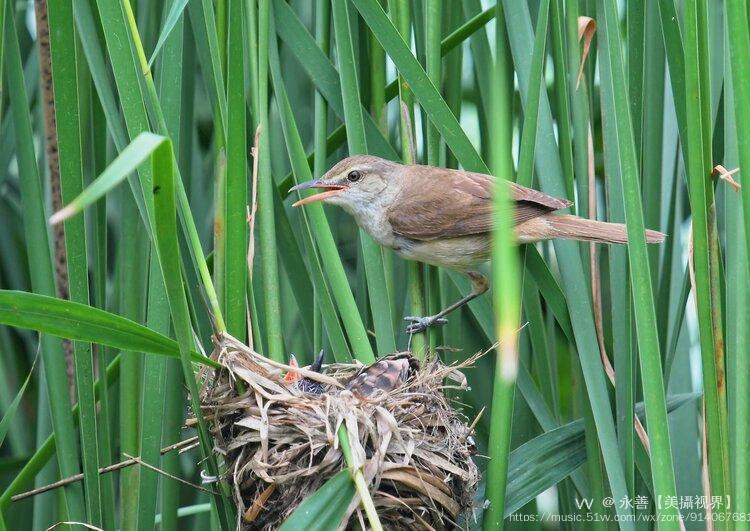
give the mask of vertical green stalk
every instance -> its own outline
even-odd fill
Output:
[[[732,474],[732,489],[733,511],[740,515],[748,506],[748,490],[750,486],[750,460],[745,449],[749,436],[750,400],[747,387],[747,376],[750,372],[750,358],[746,355],[748,339],[748,305],[750,281],[747,264],[747,248],[745,243],[743,219],[743,206],[739,192],[724,186],[726,206],[726,238],[734,244],[726,246],[726,285],[733,287],[726,292],[727,337],[726,352],[727,356],[728,412],[730,459]],[[724,157],[724,167],[734,168],[738,166],[737,135],[734,102],[734,87],[731,67],[728,60],[724,63],[725,89],[724,103],[725,115],[724,132],[725,136]],[[746,529],[750,526],[749,522],[734,522],[737,529]]]
[[[284,360],[281,326],[279,274],[277,256],[275,252],[276,242],[273,196],[273,182],[271,172],[271,150],[268,111],[269,100],[268,95],[268,55],[269,39],[276,37],[269,34],[270,12],[270,0],[259,0],[258,33],[259,37],[258,66],[258,87],[260,140],[258,182],[258,218],[260,242],[270,252],[263,252],[261,257],[264,292],[264,304],[267,334],[267,355],[278,362]]]
[[[142,400],[142,414],[140,440],[140,453],[144,462],[165,470],[171,474],[180,474],[173,455],[160,456],[160,447],[176,442],[182,422],[182,380],[178,360],[160,359],[156,356],[147,356],[144,361],[144,380]],[[159,95],[169,127],[170,136],[177,142],[181,136],[179,130],[182,82],[183,24],[180,17],[162,49],[159,74]],[[138,529],[148,529],[153,523],[156,514],[160,482],[162,495],[160,509],[163,529],[169,529],[176,517],[179,502],[173,494],[175,482],[161,478],[155,471],[141,466],[138,495]],[[168,335],[170,327],[169,307],[156,253],[152,251],[149,277],[151,281],[149,293],[147,324],[152,329]]]
[[[128,135],[132,138],[149,127],[144,104],[147,100],[160,130],[167,135],[167,129],[151,74],[129,3],[120,4],[117,0],[97,0],[108,51],[127,128],[127,136],[114,107],[114,95],[106,81],[103,53],[94,43],[98,43],[91,7],[84,0],[74,0],[74,11],[87,58],[92,65],[91,69],[116,147],[123,150]],[[202,251],[201,244],[182,180],[177,179],[177,188],[182,224],[194,264],[206,294],[216,328],[221,332],[226,329],[214,286]],[[152,234],[151,220],[143,195],[143,190],[151,190],[150,168],[143,167],[139,170],[140,190],[132,183],[135,198],[148,233]],[[226,111],[223,98],[216,104],[223,124]],[[138,79],[138,67],[144,77],[146,93],[145,97]],[[189,5],[197,8],[190,14],[203,14],[195,1]],[[208,35],[209,46],[215,41]],[[212,66],[216,62],[206,59]],[[217,82],[209,86],[214,89]],[[132,32],[128,36],[128,26]],[[216,134],[224,134],[222,129]],[[196,34],[203,35],[196,30]]]
[[[72,4],[66,3],[50,2],[48,9],[50,32],[50,46],[54,95],[54,108],[47,111],[55,113],[56,135],[63,206],[78,195],[83,190],[83,170],[76,48]],[[96,526],[101,525],[102,517],[99,476],[99,458],[96,407],[94,397],[92,348],[90,344],[75,342],[74,349],[77,393],[80,415],[80,436],[88,521]],[[86,235],[83,216],[78,216],[65,222],[65,239],[70,298],[74,302],[89,303],[89,292]]]
[[[227,70],[231,62],[228,51],[229,46],[228,39],[228,24],[231,24],[231,18],[228,23],[228,17],[232,13],[227,11],[227,4],[229,0],[216,0],[216,9],[215,13],[216,21],[216,33],[218,44],[218,51],[220,60],[221,70],[224,74],[225,78],[229,76]],[[228,117],[230,112],[228,108]]]
[[[383,135],[387,136],[388,132],[386,99],[385,91],[386,83],[386,57],[385,52],[374,35],[370,31],[369,35],[370,65],[370,111],[376,124]],[[321,46],[319,28],[316,22],[316,39]],[[320,46],[324,53],[328,54],[328,47],[324,48]],[[382,4],[384,0],[377,0]],[[317,14],[316,10],[316,21],[318,21]]]
[[[612,125],[618,139],[620,160],[619,164],[628,236],[628,252],[640,362],[643,377],[642,382],[651,449],[654,495],[663,499],[667,496],[676,496],[676,489],[666,409],[665,386],[663,381],[652,286],[645,236],[637,159],[629,110],[616,4],[613,0],[600,0],[599,5],[599,23],[604,37],[603,82],[602,89],[611,99],[614,117]],[[679,529],[679,510],[662,503],[657,509],[660,525],[665,529]]]
[[[634,142],[638,153],[641,153],[642,143],[642,128],[644,97],[644,65],[646,57],[644,46],[645,42],[646,0],[630,0],[626,5],[626,23],[627,47],[626,68],[628,84],[628,97],[630,102],[631,118],[633,124]]]
[[[131,193],[123,188],[120,193],[121,201],[121,228],[117,253],[116,279],[121,288],[118,314],[142,324],[145,318],[144,302],[147,298],[147,278],[150,246]],[[120,450],[117,454],[121,460],[123,453],[139,455],[139,428],[142,364],[143,353],[129,352],[122,352],[122,371],[119,381],[119,434]],[[121,527],[126,530],[135,529],[138,503],[139,468],[130,467],[120,472],[120,503]]]
[[[332,0],[333,15],[343,100],[348,143],[350,155],[368,153],[364,126],[350,26],[347,0]],[[367,287],[374,324],[377,348],[381,354],[394,352],[396,348],[392,317],[393,313],[389,303],[381,250],[377,243],[361,229],[360,240],[367,281]]]
[[[31,126],[19,46],[13,18],[13,5],[9,0],[4,2],[6,15],[3,21],[4,62],[3,67],[6,78],[10,101],[11,115],[16,142],[16,153],[20,177],[21,199],[23,209],[24,233],[26,239],[32,290],[36,293],[55,297],[55,288],[43,200]],[[54,432],[58,445],[58,462],[61,476],[73,475],[79,473],[79,457],[77,440],[72,417],[69,407],[68,384],[61,340],[43,334],[40,338],[43,364]],[[74,484],[64,488],[64,497],[69,519],[85,522],[86,514],[83,493],[80,485]]]
[[[387,101],[385,92],[386,86],[386,56],[384,50],[372,33],[368,31],[369,39],[369,59],[370,65],[369,74],[370,96],[370,109],[374,123],[384,138],[388,139]],[[389,306],[395,310],[402,301],[397,299],[394,274],[394,251],[381,246],[381,252],[383,263]],[[392,312],[393,327],[399,327],[398,312]],[[378,0],[380,4],[384,4],[385,0]]]
[[[7,16],[7,5],[5,1],[0,6],[0,94],[3,94],[4,80],[5,76],[3,74],[5,59],[5,50],[6,50],[4,37],[5,33],[5,19]],[[4,106],[0,105],[0,124],[2,124]],[[13,11],[9,12],[13,14]]]
[[[88,106],[91,110],[87,137],[91,148],[91,179],[86,181],[86,185],[106,167],[106,136],[95,133],[106,129],[106,122],[99,102],[94,95],[90,72],[86,63],[82,60],[79,64],[79,81],[82,76],[86,83],[81,82],[79,86],[87,89],[85,97],[79,99],[81,106]],[[95,257],[92,265],[94,285],[92,296],[95,306],[101,309],[107,309],[107,241],[107,198],[102,198],[94,208],[92,248]],[[106,382],[102,379],[105,391],[99,392],[99,417],[98,421],[99,437],[100,464],[107,465],[115,461],[113,435],[113,406],[111,402],[111,393],[106,388]],[[102,524],[105,529],[115,527],[116,504],[114,478],[105,476],[100,479],[102,503]],[[99,345],[97,351],[100,375],[103,367],[107,367],[113,356],[112,349]]]
[[[247,74],[249,85],[248,96],[252,113],[254,129],[258,127],[259,121],[258,82],[258,30],[257,23],[258,11],[256,2],[246,2],[246,24],[248,47],[248,69]]]
[[[400,74],[398,80],[399,106],[399,131],[402,159],[405,164],[416,164],[414,149],[415,140],[413,131],[414,117],[414,96]],[[410,305],[409,309],[410,315],[417,316],[427,315],[427,309],[424,294],[424,266],[416,261],[407,261],[407,280]],[[392,0],[389,4],[390,16],[399,33],[408,45],[411,41],[411,27],[409,3]],[[419,356],[424,356],[426,344],[424,332],[412,335],[410,349]]]
[[[365,364],[375,360],[362,323],[339,256],[323,208],[322,204],[311,204],[301,211],[302,225],[304,229],[304,243],[308,256],[309,270],[317,298],[316,304],[319,308],[322,323],[325,327],[329,344],[337,361],[352,360],[339,319],[340,315],[349,333],[349,337],[352,342],[352,349]],[[283,134],[290,161],[295,175],[301,181],[310,180],[312,175],[304,155],[304,148],[283,83],[276,47],[272,45],[269,49],[271,53],[270,68],[279,109]],[[330,284],[326,285],[323,264],[327,271]],[[338,314],[332,299],[332,294],[338,306]],[[320,252],[319,256],[315,247],[316,241]]]
[[[498,183],[494,188],[495,219],[493,230],[492,259],[494,291],[495,324],[498,343],[493,384],[491,419],[488,447],[489,461],[486,474],[486,497],[489,503],[484,514],[483,529],[503,529],[503,521],[516,375],[518,371],[518,334],[520,311],[520,275],[517,250],[513,230],[512,217],[499,214],[512,208],[509,188],[503,182],[513,175],[512,148],[513,77],[512,60],[506,33],[502,6],[498,2],[496,28],[496,63],[494,68],[490,125],[493,139],[492,164]]]
[[[142,409],[139,444],[140,456],[146,464],[159,467],[162,430],[166,384],[167,358],[150,355],[143,358],[143,382],[141,399]],[[146,325],[151,329],[166,335],[170,331],[169,308],[164,285],[156,252],[152,251],[150,255],[149,274],[149,283]],[[157,472],[146,467],[139,467],[138,486],[136,490],[137,504],[134,514],[128,515],[128,522],[135,524],[137,529],[148,529],[153,523],[156,513],[159,477]]]
[[[125,1],[122,5],[115,0],[98,0],[101,18],[104,27],[113,70],[118,87],[128,132],[131,136],[149,128],[145,108],[145,101],[154,114],[159,130],[168,133],[166,123],[138,31],[130,4]],[[172,166],[176,174],[176,188],[184,232],[188,241],[194,264],[200,277],[208,299],[217,331],[222,332],[226,329],[202,249],[183,184],[176,167]],[[151,168],[146,171],[142,168],[139,172],[142,195],[135,195],[143,200],[144,221],[148,228],[154,227],[152,195],[153,191]],[[193,407],[199,422],[201,438],[201,447],[205,457],[208,471],[211,475],[218,475],[218,469],[205,428],[205,423],[198,407]],[[221,520],[226,521],[231,518],[229,509],[225,502],[226,492],[213,497]],[[87,15],[86,25],[78,23],[90,32],[90,12],[86,13],[86,7],[81,5],[79,15]],[[124,138],[126,134],[117,128],[113,128],[115,140]],[[143,75],[146,92],[145,97],[139,79],[138,68]],[[89,60],[99,59],[95,50],[90,50]],[[197,390],[191,386],[191,399],[197,399]],[[219,101],[219,116],[223,116],[225,111]],[[130,256],[144,256],[144,251]],[[111,114],[113,109],[105,109]],[[183,373],[189,371],[183,367]],[[216,133],[223,134],[223,130]],[[102,94],[103,89],[98,87]]]
[[[175,175],[171,142],[166,138],[153,153],[151,159],[155,185],[152,204],[154,213],[156,248],[176,337],[178,342],[184,379],[187,384],[192,408],[197,418],[197,432],[205,453],[212,446],[208,427],[201,411],[200,396],[190,354],[194,342],[192,328],[179,265],[179,258],[177,226]],[[216,488],[220,490],[212,498],[216,510],[215,514],[221,527],[227,530],[234,517],[233,512],[228,503],[228,488],[224,482],[218,482]],[[214,456],[209,454],[206,460],[206,467],[209,474],[218,477],[219,470]]]
[[[572,132],[573,124],[571,120],[570,101],[571,79],[568,75],[569,70],[566,68],[567,52],[565,34],[565,20],[563,14],[562,0],[552,0],[551,5],[551,50],[553,59],[554,73],[555,99],[557,107],[557,122],[559,130],[559,148],[568,197],[574,197],[574,180],[575,174],[572,147]],[[573,44],[567,43],[572,48],[576,50],[579,48]],[[575,85],[571,89],[576,90]]]
[[[446,47],[443,45],[440,52],[445,55],[444,76],[444,85],[445,99],[451,111],[460,123],[461,110],[462,108],[462,78],[463,50],[461,46],[457,46],[449,51],[443,51]],[[445,11],[448,26],[447,30],[451,32],[449,36],[454,34],[457,28],[462,27],[462,11],[450,9]],[[446,149],[445,166],[449,168],[453,168],[457,167],[457,163],[455,155],[451,151]],[[494,16],[494,7],[488,10]],[[443,40],[443,44],[448,40],[448,36]]]
[[[442,62],[441,47],[443,8],[443,0],[427,0],[425,7],[425,47],[426,69],[427,75],[441,93]],[[428,296],[427,301],[428,313],[432,315],[437,314],[441,308],[439,275],[437,269],[433,266],[427,266],[423,268],[427,287]],[[426,126],[426,139],[427,165],[440,166],[441,137],[439,132],[425,115]],[[440,343],[441,329],[432,327],[428,331],[430,351],[434,351],[435,347]]]
[[[645,11],[645,46],[648,51],[644,58],[644,94],[649,94],[643,101],[642,150],[641,161],[644,210],[644,220],[647,228],[658,229],[661,221],[661,187],[662,183],[661,172],[664,124],[665,54],[660,29],[658,7],[656,2],[648,2]],[[658,271],[660,248],[656,246],[650,246],[649,251],[652,276]],[[666,310],[670,305],[663,305]]]
[[[172,32],[165,42],[161,54],[157,79],[160,101],[164,110],[165,121],[176,152],[180,153],[180,161],[186,169],[191,166],[186,161],[184,145],[192,145],[192,121],[190,112],[185,112],[193,102],[188,91],[194,86],[189,82],[191,74],[190,61],[184,48],[190,49],[194,45],[186,32],[183,14],[176,23]],[[152,394],[153,399],[158,402],[157,413],[163,420],[159,440],[151,440],[153,456],[157,458],[150,462],[142,453],[145,462],[158,463],[158,453],[161,448],[180,441],[184,412],[183,379],[179,360],[168,359],[167,363],[160,394]],[[161,529],[165,531],[176,531],[180,491],[178,482],[162,479],[159,483],[161,489],[152,495],[158,499],[161,518]],[[171,475],[180,475],[179,453],[170,452],[161,457],[161,468]],[[144,499],[150,489],[143,484],[145,479],[153,481],[144,468],[141,478],[139,512],[143,512],[142,503],[151,503]],[[144,418],[149,414],[144,403]],[[142,452],[147,447],[142,437]],[[146,517],[140,518],[145,526]],[[170,6],[179,0],[171,0]],[[169,315],[168,304],[165,313]],[[146,375],[150,368],[146,366]]]
[[[227,105],[226,166],[225,196],[223,201],[225,229],[224,269],[225,289],[224,312],[228,332],[241,341],[245,341],[246,329],[245,293],[248,274],[247,269],[247,249],[248,243],[247,206],[248,188],[247,161],[246,113],[244,53],[244,18],[241,0],[229,0],[229,17],[227,81]]]
[[[550,0],[542,0],[537,22],[534,40],[531,63],[531,72],[525,109],[523,128],[521,135],[519,156],[517,182],[523,186],[532,187],[534,176],[534,160],[536,147],[540,97],[544,75],[544,65],[549,16]]]
[[[715,263],[713,268],[710,245],[712,226],[709,213],[714,203],[712,182],[709,177],[711,165],[711,120],[706,111],[706,106],[710,105],[710,94],[707,90],[709,71],[705,57],[707,44],[706,13],[701,0],[691,0],[685,3],[685,78],[687,141],[686,149],[690,152],[687,158],[688,189],[691,207],[693,236],[693,259],[695,274],[695,292],[700,338],[704,388],[705,414],[708,454],[708,469],[711,495],[726,496],[730,491],[726,415],[726,394],[721,326],[714,314],[715,305],[721,304],[712,287],[712,275],[719,275]],[[719,528],[724,528],[726,524],[718,521]]]
[[[729,0],[726,5],[727,13],[727,32],[730,56],[738,157],[741,171],[747,173],[750,166],[750,124],[746,119],[750,114],[750,29],[746,2],[742,0]],[[735,368],[736,380],[736,413],[734,426],[736,443],[735,454],[732,459],[735,489],[733,493],[734,511],[738,514],[750,512],[750,457],[744,446],[749,437],[748,430],[750,426],[750,383],[747,377],[748,372],[747,341],[747,305],[744,312],[737,316],[738,322],[744,323],[744,344],[738,339],[738,356]],[[742,213],[744,224],[744,243],[745,253],[750,247],[750,186],[742,186]],[[747,260],[741,262],[745,268],[743,275],[747,279]],[[738,528],[748,529],[748,523],[737,523]]]
[[[247,55],[248,66],[247,71],[248,86],[246,93],[250,103],[252,126],[248,131],[258,131],[260,115],[258,93],[258,7],[257,2],[245,2],[246,15]],[[259,297],[259,293],[255,290],[252,280],[258,263],[253,257],[253,263],[248,265],[249,269],[248,273],[249,277],[246,283],[248,301],[252,330],[248,330],[248,344],[260,352],[264,351],[264,342],[263,337],[265,329],[261,324],[263,320]],[[257,220],[257,200],[258,186],[257,181],[252,185],[256,188],[251,190],[251,202],[255,202],[256,210],[255,215]],[[249,245],[256,246],[255,228],[248,239]],[[250,164],[255,165],[255,157]]]
[[[634,410],[636,391],[636,361],[632,334],[633,326],[631,301],[632,297],[628,271],[628,260],[626,246],[609,246],[608,253],[609,277],[612,345],[610,353],[613,357],[616,376],[615,389],[618,446],[624,465],[624,469],[629,495],[635,495],[635,449]],[[626,219],[623,202],[622,181],[620,167],[620,149],[616,127],[604,127],[602,131],[606,190],[608,199],[607,206],[607,217],[608,221],[624,223]],[[603,91],[600,106],[602,116],[611,116],[615,112],[611,91]],[[588,182],[588,148],[584,148],[582,155],[582,182]],[[600,54],[601,71],[609,73],[611,69],[608,54]],[[587,136],[590,125],[587,110],[578,109],[578,114],[586,116],[585,126],[581,125],[581,129]],[[582,83],[581,92],[587,91],[587,83]],[[588,212],[589,217],[596,217],[596,212]],[[586,99],[578,105],[588,104]],[[571,25],[575,26],[577,21],[573,20]]]
[[[425,46],[426,68],[427,75],[440,92],[441,85],[441,67],[442,59],[440,50],[442,31],[442,2],[438,0],[427,0],[425,7]],[[428,121],[426,142],[427,152],[427,164],[435,166],[440,165],[440,134],[433,124]]]
[[[327,141],[328,107],[326,100],[319,90],[316,89],[314,103],[314,163],[313,174],[314,178],[320,178],[327,170]],[[316,42],[324,54],[328,55],[330,47],[331,6],[329,0],[320,0],[316,3],[315,14],[315,30]],[[313,352],[317,353],[323,348],[322,327],[322,319],[318,301],[321,295],[316,288],[314,296],[316,301],[313,311],[313,329],[314,333],[313,344]],[[373,49],[373,56],[372,67],[374,72],[379,62],[375,56],[375,49]],[[382,57],[383,81],[385,74],[385,56],[380,47]],[[376,104],[373,98],[373,112],[381,108],[381,104]],[[373,86],[373,94],[377,94],[377,89]],[[374,79],[378,77],[373,73],[371,77]],[[386,104],[383,100],[382,107]]]

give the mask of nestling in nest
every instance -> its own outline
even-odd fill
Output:
[[[225,458],[243,529],[276,530],[301,502],[346,465],[336,435],[339,425],[346,425],[355,462],[361,464],[384,529],[451,529],[470,513],[479,472],[472,459],[471,429],[449,404],[442,391],[448,387],[465,387],[465,379],[459,370],[474,360],[450,368],[435,360],[420,363],[407,352],[390,356],[367,368],[358,363],[327,365],[322,374],[306,369],[294,369],[261,356],[233,338],[224,336],[217,344],[214,356],[227,370],[216,371],[207,381],[203,391],[204,414],[211,422],[216,448]],[[341,529],[364,521],[356,495]],[[248,391],[238,395],[238,380],[243,382]]]

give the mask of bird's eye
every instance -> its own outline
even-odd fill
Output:
[[[357,170],[354,170],[349,172],[347,176],[347,180],[350,182],[356,182],[360,180],[362,176],[361,172]]]

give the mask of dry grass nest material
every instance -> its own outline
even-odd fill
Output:
[[[470,515],[479,472],[472,458],[471,428],[463,416],[450,406],[443,393],[446,388],[465,387],[465,379],[460,370],[473,362],[473,358],[459,365],[447,366],[436,360],[422,362],[405,383],[387,393],[379,391],[368,397],[346,390],[346,384],[364,368],[359,363],[326,365],[322,374],[300,370],[301,375],[325,385],[325,393],[318,395],[305,393],[295,384],[284,379],[289,367],[261,356],[231,337],[223,337],[216,345],[214,356],[226,369],[207,374],[202,399],[204,413],[211,423],[216,449],[225,459],[243,529],[277,529],[302,501],[346,465],[335,434],[342,423],[346,426],[355,463],[361,464],[384,529],[450,529]],[[356,495],[350,509],[349,525],[365,520],[360,511],[359,499]],[[245,392],[238,394],[238,381],[244,382]]]

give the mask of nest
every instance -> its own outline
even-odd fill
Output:
[[[276,530],[303,500],[346,466],[336,435],[340,424],[347,428],[355,465],[361,466],[381,522],[386,529],[451,529],[470,516],[479,473],[473,459],[472,430],[464,416],[452,409],[443,393],[446,388],[463,388],[466,380],[460,370],[474,360],[450,367],[435,360],[419,363],[407,353],[397,357],[408,362],[409,374],[395,388],[384,392],[375,386],[363,395],[361,391],[385,375],[367,381],[369,374],[361,364],[330,364],[320,374],[306,369],[296,369],[320,394],[309,393],[309,386],[289,381],[288,372],[291,368],[261,356],[229,336],[218,340],[214,356],[226,369],[209,374],[202,392],[203,413],[211,424],[217,452],[224,456],[242,529]],[[341,528],[345,529],[360,521],[362,530],[366,528],[357,495]],[[362,383],[364,377],[366,385],[350,390],[352,382]]]

